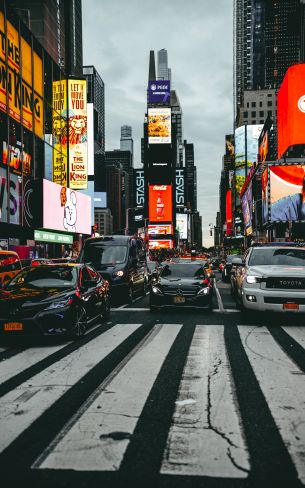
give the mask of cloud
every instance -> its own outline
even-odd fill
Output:
[[[146,107],[146,88],[148,73],[149,51],[154,48],[156,55],[159,49],[166,48],[172,73],[173,88],[177,91],[183,111],[184,138],[193,143],[198,177],[198,208],[203,218],[203,227],[207,230],[209,222],[214,222],[219,205],[219,184],[224,146],[224,135],[232,131],[233,121],[233,111],[232,90],[233,86],[232,11],[232,2],[221,0],[214,2],[207,0],[167,0],[155,0],[151,2],[147,0],[115,0],[100,2],[93,0],[82,0],[84,64],[93,64],[99,72],[105,83],[106,149],[119,148],[120,126],[126,124],[133,126],[133,133],[136,163],[140,163],[140,142],[143,132],[143,124]],[[208,229],[203,236],[205,241],[209,240]]]

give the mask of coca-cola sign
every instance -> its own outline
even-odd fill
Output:
[[[149,185],[149,222],[172,222],[172,185]]]
[[[145,185],[144,170],[135,169],[135,203],[136,207],[143,207],[145,202]]]
[[[184,206],[185,202],[185,176],[184,169],[176,169],[176,179],[175,184],[176,182],[176,187],[175,198],[176,206]]]

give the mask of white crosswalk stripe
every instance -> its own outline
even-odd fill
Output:
[[[116,326],[102,334],[84,346],[65,357],[52,366],[46,369],[42,372],[36,375],[16,389],[7,394],[1,399],[0,412],[1,425],[0,452],[9,445],[20,434],[39,416],[74,384],[78,381],[104,357],[105,357],[118,345],[127,337],[137,329],[142,324],[117,324]],[[10,359],[14,361],[15,357]]]
[[[290,326],[283,326],[282,328],[297,342],[305,349],[305,336],[304,327]]]
[[[305,484],[305,465],[304,461],[305,445],[305,425],[304,418],[305,396],[305,376],[287,356],[273,338],[265,327],[239,326],[239,332],[246,352],[254,372],[258,380],[279,431],[298,472],[300,480]]]
[[[240,421],[234,401],[234,392],[231,385],[230,372],[227,361],[223,336],[223,326],[212,326],[207,325],[196,327],[180,387],[178,398],[162,466],[162,472],[168,474],[199,475],[243,478],[247,476],[247,472],[250,468],[247,451],[240,426]]]

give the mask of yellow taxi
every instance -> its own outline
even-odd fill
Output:
[[[0,251],[0,283],[3,284],[7,282],[15,276],[22,268],[21,263],[19,257],[17,253],[13,251]]]

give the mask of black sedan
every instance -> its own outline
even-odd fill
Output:
[[[155,310],[161,307],[191,307],[212,309],[212,297],[213,287],[210,279],[202,264],[195,263],[191,263],[172,262],[163,266],[159,273],[155,273],[152,280],[150,295],[150,309]]]
[[[76,338],[81,337],[85,332],[88,325],[96,319],[108,319],[110,312],[109,284],[91,266],[80,264],[62,264],[58,265],[43,265],[24,269],[0,290],[0,333],[7,335],[23,335],[39,333],[45,335],[66,335]]]

